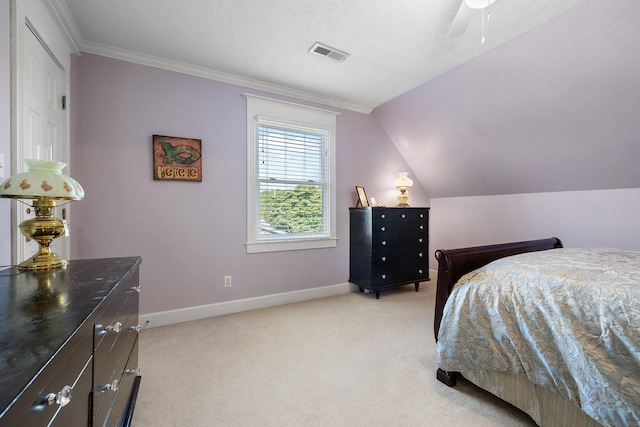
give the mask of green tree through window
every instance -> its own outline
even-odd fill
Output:
[[[323,229],[323,201],[322,191],[319,186],[307,185],[300,185],[290,190],[277,189],[262,191],[260,197],[260,213],[263,220],[274,229],[286,233],[321,233]]]

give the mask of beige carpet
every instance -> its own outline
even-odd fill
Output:
[[[433,307],[436,285],[434,280],[421,284],[420,292],[416,293],[412,284],[384,292],[378,301],[372,294],[355,293],[144,330],[140,337],[140,363],[142,370],[142,382],[134,417],[134,426],[482,426],[535,426],[527,415],[463,380],[453,389],[436,381],[437,353],[433,335]]]

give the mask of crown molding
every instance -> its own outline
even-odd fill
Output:
[[[75,55],[80,53],[79,45],[80,47],[82,44],[82,38],[75,22],[66,4],[63,0],[39,0],[42,6],[60,34],[71,50]]]
[[[253,79],[243,77],[210,69],[127,50],[92,42],[84,42],[80,50],[84,52],[162,69],[209,79],[276,94],[330,106],[367,114],[371,113],[373,107],[359,105],[304,91],[294,89]]]

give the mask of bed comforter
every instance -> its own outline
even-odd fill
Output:
[[[438,347],[440,368],[450,372],[465,369],[492,370],[526,375],[529,381],[552,390],[574,403],[590,416],[605,426],[640,425],[640,251],[565,248],[517,255],[495,261],[462,277],[448,299],[439,333]]]

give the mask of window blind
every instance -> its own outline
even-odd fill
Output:
[[[283,123],[261,117],[257,117],[257,167],[257,184],[256,217],[259,240],[315,238],[330,235],[330,204],[331,196],[329,147],[330,131],[287,123]]]

